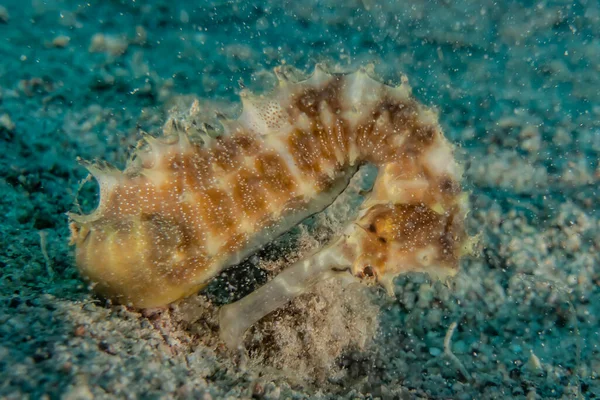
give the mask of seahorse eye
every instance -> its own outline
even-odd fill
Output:
[[[373,277],[376,275],[374,270],[372,266],[368,265],[363,269],[363,275],[366,277]]]

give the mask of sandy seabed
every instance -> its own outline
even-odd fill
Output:
[[[0,6],[0,206],[3,218],[0,230],[0,399],[174,398],[215,399],[237,398],[528,399],[600,398],[599,316],[600,312],[600,6],[596,1],[564,2],[332,1],[283,2],[277,1],[143,2],[7,1]],[[104,159],[122,166],[141,129],[158,133],[172,107],[184,107],[197,97],[205,109],[233,115],[239,110],[239,82],[255,91],[267,91],[274,83],[272,68],[283,63],[308,71],[319,61],[350,70],[373,61],[382,79],[397,83],[401,72],[409,78],[417,99],[438,108],[447,137],[460,146],[460,158],[467,168],[465,183],[471,194],[470,232],[482,234],[480,255],[465,259],[460,273],[448,287],[417,274],[397,278],[395,299],[375,289],[324,283],[260,323],[246,336],[246,354],[230,355],[217,338],[216,306],[253,290],[286,264],[327,240],[354,205],[351,192],[324,215],[315,217],[232,271],[220,276],[204,293],[164,310],[143,313],[99,300],[78,277],[68,239],[66,212],[72,210],[78,187],[86,172],[75,163],[76,156]],[[78,197],[82,209],[94,208],[94,186],[86,183]]]

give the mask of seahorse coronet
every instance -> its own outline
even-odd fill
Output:
[[[350,271],[353,275],[376,280],[391,293],[393,277],[409,271],[424,271],[441,278],[454,275],[469,238],[463,226],[469,203],[461,188],[462,169],[453,156],[454,147],[442,134],[437,112],[415,101],[405,76],[397,87],[389,86],[376,79],[372,64],[347,74],[329,73],[318,63],[308,77],[299,80],[296,73],[281,66],[274,70],[279,83],[270,94],[256,95],[244,89],[240,97],[243,109],[237,119],[218,118],[222,128],[218,136],[198,118],[200,106],[196,100],[185,115],[170,117],[159,138],[143,133],[123,172],[103,162],[82,162],[99,184],[99,206],[87,216],[70,212],[71,242],[75,247],[77,265],[82,275],[94,284],[95,291],[118,302],[142,308],[162,306],[197,292],[221,271],[237,263],[312,214],[324,209],[343,191],[360,164],[373,163],[380,169],[373,188],[361,207],[358,218],[327,245],[237,304],[224,307],[225,341],[232,346],[248,324],[256,320],[248,317],[245,324],[237,322],[251,306],[256,319],[316,281],[333,275],[333,271]],[[257,308],[256,302],[271,303]]]

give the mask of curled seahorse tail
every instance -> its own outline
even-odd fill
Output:
[[[239,301],[222,307],[219,313],[220,337],[230,349],[238,348],[241,344],[245,332],[253,325],[265,316],[286,304],[319,282],[334,277],[338,274],[336,271],[348,270],[352,264],[351,259],[344,257],[345,239],[340,239],[331,245],[294,264],[286,269],[269,282]]]

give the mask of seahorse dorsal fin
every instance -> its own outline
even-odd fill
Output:
[[[296,85],[303,81],[307,79],[306,73],[290,65],[283,64],[274,68],[274,72],[279,82],[279,86],[283,88],[290,86]]]
[[[325,85],[333,79],[333,75],[329,74],[326,70],[323,63],[316,64],[312,74],[304,83],[308,85],[316,87],[320,87]]]
[[[102,160],[96,160],[93,162],[84,159],[80,157],[77,157],[76,161],[82,166],[86,168],[94,177],[98,182],[107,184],[122,179],[123,175],[119,169],[107,162]]]

